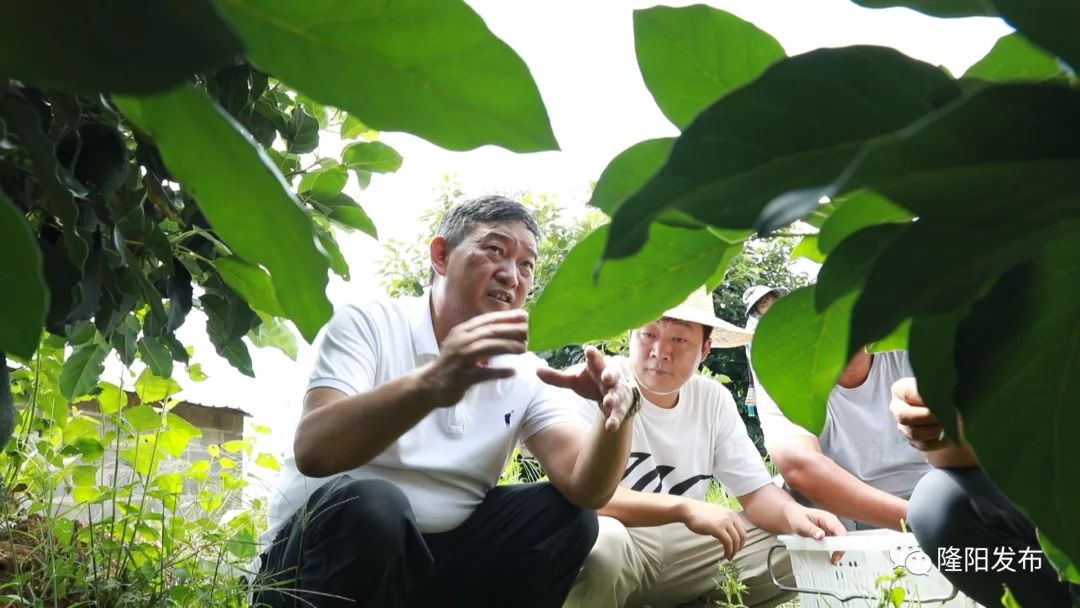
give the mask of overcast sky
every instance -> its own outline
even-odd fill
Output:
[[[584,205],[588,184],[597,178],[610,159],[625,148],[644,139],[677,134],[651,99],[637,68],[633,42],[632,11],[655,3],[630,0],[469,0],[491,29],[522,56],[540,87],[561,151],[521,155],[490,147],[468,152],[448,152],[410,135],[386,133],[381,138],[403,154],[404,166],[393,176],[376,176],[369,188],[361,193],[351,181],[347,189],[373,218],[383,239],[416,237],[418,213],[435,202],[434,193],[445,174],[457,175],[467,195],[520,190],[557,193],[561,204],[573,209]],[[817,48],[865,44],[891,45],[912,57],[940,65],[959,75],[1010,30],[997,19],[938,20],[903,9],[865,10],[845,0],[735,0],[707,2],[751,21],[778,39],[790,56]],[[216,355],[206,338],[204,316],[194,311],[179,333],[182,342],[196,346],[196,358],[211,378],[202,384],[189,383],[178,365],[176,376],[186,390],[180,396],[196,402],[241,408],[253,414],[255,421],[275,428],[274,448],[289,447],[310,365],[310,347],[301,342],[301,355],[295,364],[273,349],[252,349],[257,381],[242,376]],[[376,241],[358,233],[341,238],[353,273],[351,284],[332,277],[330,296],[335,305],[380,287],[373,268],[382,251]],[[324,155],[335,155],[340,144],[327,134]]]

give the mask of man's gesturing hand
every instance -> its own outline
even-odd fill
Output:
[[[725,553],[725,559],[731,560],[746,542],[747,534],[745,527],[738,513],[731,509],[723,506],[690,499],[683,507],[682,520],[685,526],[694,533],[714,537],[723,545]]]
[[[541,380],[554,386],[572,389],[579,395],[585,398],[597,401],[604,416],[606,430],[612,432],[619,429],[634,401],[630,372],[623,366],[609,364],[597,349],[589,345],[584,348],[586,360],[585,365],[576,365],[564,371],[547,368],[538,368],[537,373]]]
[[[439,356],[424,368],[423,379],[425,388],[431,396],[433,405],[437,407],[451,406],[459,402],[470,387],[481,382],[514,376],[514,369],[489,367],[488,362],[491,357],[504,354],[518,354],[526,352],[527,328],[527,312],[520,310],[490,312],[477,316],[454,327],[441,344]]]

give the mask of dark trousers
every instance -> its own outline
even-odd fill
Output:
[[[1037,569],[1020,563],[1021,550],[1041,551],[1032,522],[1014,506],[981,469],[933,470],[920,480],[909,501],[907,520],[920,545],[946,577],[963,593],[985,606],[1000,606],[1003,593],[1003,585],[1007,585],[1022,607],[1065,608],[1071,606],[1069,586],[1059,580],[1055,570],[1040,552],[1042,567]],[[957,548],[960,556],[959,571],[952,571],[939,561],[939,552]],[[976,555],[988,555],[988,568],[977,568],[965,564],[965,552],[970,550]],[[1011,572],[1002,567],[1003,562],[995,567],[999,555],[1012,555]]]
[[[280,607],[306,606],[421,607],[492,606],[561,607],[599,532],[595,511],[573,507],[549,482],[503,486],[492,489],[477,509],[459,527],[443,533],[423,534],[418,530],[409,500],[398,487],[383,480],[355,480],[342,476],[313,492],[306,506],[291,518],[264,555],[253,604]]]

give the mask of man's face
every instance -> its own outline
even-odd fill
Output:
[[[777,296],[775,292],[770,292],[764,296],[756,303],[755,308],[759,315],[764,315],[772,305],[777,300]]]
[[[630,358],[637,379],[645,388],[658,393],[669,393],[677,390],[691,378],[711,345],[704,340],[702,324],[664,318],[633,331],[630,341]]]
[[[448,253],[444,278],[448,303],[465,318],[489,312],[521,308],[532,286],[537,254],[537,245],[534,235],[519,221],[506,221],[477,225],[465,239]]]

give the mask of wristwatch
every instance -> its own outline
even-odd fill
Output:
[[[632,401],[630,406],[627,410],[624,420],[628,419],[637,414],[641,407],[641,393],[635,384],[631,384],[630,387],[632,395]]]

